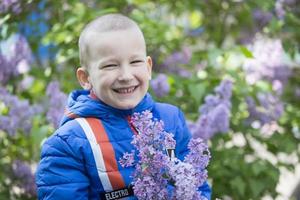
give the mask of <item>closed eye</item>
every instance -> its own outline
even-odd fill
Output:
[[[105,65],[100,68],[103,69],[108,68],[117,67],[117,65],[115,64],[107,64],[109,65]]]
[[[143,60],[135,60],[129,63],[132,64],[143,63],[145,61]]]

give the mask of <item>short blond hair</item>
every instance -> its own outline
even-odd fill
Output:
[[[104,32],[120,30],[124,30],[132,28],[136,28],[137,29],[142,33],[142,32],[136,22],[129,18],[121,14],[106,14],[95,19],[86,25],[82,31],[80,35],[78,43],[79,47],[79,53],[80,63],[81,67],[88,67],[89,49],[89,45],[90,41],[88,39],[88,35],[91,33],[100,33]]]

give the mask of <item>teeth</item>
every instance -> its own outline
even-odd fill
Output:
[[[129,88],[125,88],[117,89],[117,92],[120,93],[124,94],[133,92],[135,88],[136,87],[131,87]]]

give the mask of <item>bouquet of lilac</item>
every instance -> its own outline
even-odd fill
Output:
[[[132,137],[134,137],[132,143],[136,147],[137,153],[138,161],[134,161],[135,151],[125,153],[119,162],[123,167],[134,166],[136,170],[133,175],[133,188],[135,196],[140,200],[156,199],[169,200],[169,199],[202,200],[206,199],[197,189],[207,180],[207,172],[206,168],[210,158],[210,153],[206,144],[201,138],[192,138],[188,144],[189,152],[183,161],[175,158],[174,153],[176,142],[173,137],[173,134],[165,132],[163,122],[153,118],[151,111],[145,111],[141,113],[135,113],[131,119],[131,121],[138,133]]]

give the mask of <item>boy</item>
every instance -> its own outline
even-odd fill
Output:
[[[191,136],[186,126],[183,114],[177,107],[168,104],[156,103],[147,92],[151,77],[152,61],[150,57],[146,55],[146,47],[143,34],[136,23],[132,20],[120,14],[109,14],[98,18],[88,24],[81,33],[79,40],[80,60],[81,66],[77,71],[77,77],[84,90],[73,91],[70,95],[65,115],[62,121],[61,126],[43,145],[40,164],[36,174],[36,179],[39,199],[120,199],[136,199],[130,186],[132,180],[131,176],[135,167],[122,167],[118,162],[125,152],[131,152],[133,145],[131,144],[134,128],[130,121],[130,116],[135,112],[141,112],[145,110],[150,110],[155,118],[160,119],[164,121],[166,131],[174,134],[177,144],[175,151],[176,156],[182,160],[187,151],[187,144]],[[206,182],[200,189],[203,195],[210,199],[210,188]]]

